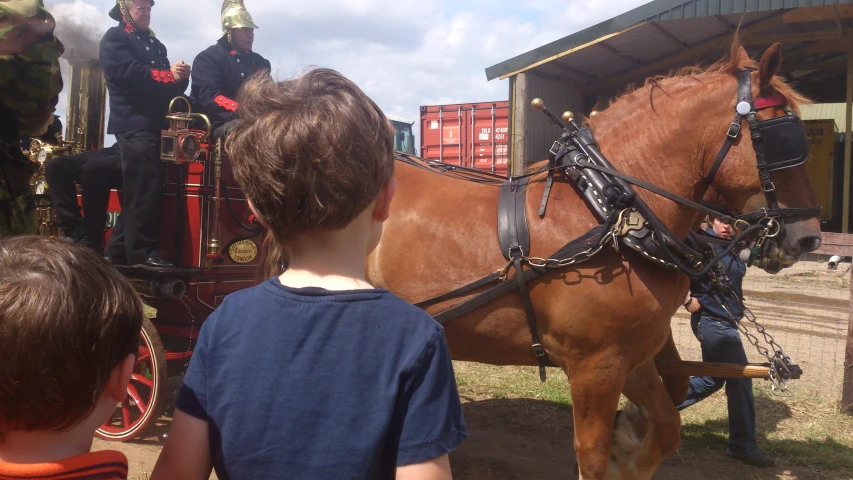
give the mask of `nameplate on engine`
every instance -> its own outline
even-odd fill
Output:
[[[228,249],[228,255],[230,259],[236,263],[245,264],[252,262],[257,257],[258,251],[257,245],[251,239],[243,239],[245,240],[240,240],[230,245]]]

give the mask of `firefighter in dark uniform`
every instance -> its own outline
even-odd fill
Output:
[[[63,236],[70,237],[74,242],[92,249],[98,253],[103,254],[103,244],[110,190],[121,187],[122,175],[120,150],[117,144],[94,152],[83,152],[78,154],[56,157],[45,165],[45,175],[49,188],[51,204],[56,213],[56,219]],[[83,216],[77,200],[77,190],[75,184],[82,185],[82,206]]]
[[[162,259],[157,247],[158,213],[165,175],[165,164],[160,161],[160,130],[167,128],[166,114],[170,100],[186,91],[191,70],[182,60],[170,66],[165,47],[149,29],[151,6],[155,2],[148,0],[117,0],[117,4],[108,14],[120,24],[109,29],[101,40],[100,54],[110,98],[110,116],[106,133],[116,135],[121,154],[123,193],[121,214],[106,249],[107,259],[112,263],[158,270],[174,269],[174,265]]]
[[[222,7],[221,16],[223,35],[216,43],[199,54],[193,62],[191,98],[193,109],[208,116],[214,128],[214,135],[218,137],[224,136],[228,129],[227,123],[231,120],[237,107],[236,97],[238,90],[244,81],[258,70],[271,70],[270,62],[252,50],[254,31],[257,27],[241,0],[225,0]]]

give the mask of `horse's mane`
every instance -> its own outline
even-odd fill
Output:
[[[671,71],[667,74],[648,77],[643,81],[629,85],[621,92],[611,99],[611,109],[621,101],[647,90],[652,107],[654,110],[654,90],[660,90],[666,94],[666,86],[674,86],[676,82],[693,81],[702,83],[706,80],[717,78],[721,76],[735,76],[738,70],[746,68],[758,68],[757,63],[751,59],[743,59],[739,54],[742,45],[736,33],[728,56],[706,67],[698,66],[686,66]],[[799,113],[799,106],[812,103],[807,97],[797,91],[780,76],[774,75],[771,80],[771,86],[788,101],[789,106]]]
[[[742,45],[736,33],[729,55],[706,67],[696,65],[683,67],[671,71],[667,74],[648,77],[644,81],[627,86],[623,91],[612,98],[608,110],[620,107],[625,103],[634,100],[639,100],[641,95],[646,91],[652,110],[655,110],[654,99],[655,90],[660,90],[663,94],[670,96],[668,90],[688,86],[688,82],[697,82],[701,84],[716,80],[724,76],[736,76],[738,71],[747,68],[758,68],[757,62],[740,53]],[[790,107],[799,113],[799,106],[812,103],[807,97],[797,91],[780,76],[774,74],[769,85],[774,88],[777,93],[785,97]],[[544,162],[537,162],[528,165],[523,174],[533,173],[544,167]],[[546,176],[542,174],[531,178],[531,182],[540,181]],[[612,121],[618,121],[619,116],[615,116]]]

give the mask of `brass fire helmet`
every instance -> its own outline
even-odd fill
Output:
[[[136,27],[130,15],[126,5],[125,0],[116,0],[116,4],[109,12],[109,17],[117,21],[122,21],[125,17],[128,23],[132,25],[130,26]],[[154,0],[149,1],[152,7],[155,3]]]
[[[259,28],[254,22],[250,14],[244,5],[242,0],[224,0],[221,11],[221,21],[223,33],[227,36],[229,43],[231,42],[231,29],[236,28],[250,28],[255,29]]]

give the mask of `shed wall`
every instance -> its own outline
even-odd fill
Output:
[[[512,102],[517,102],[517,108],[524,108],[528,110],[525,123],[522,156],[525,165],[546,159],[551,146],[560,134],[559,128],[551,123],[548,117],[540,112],[530,110],[530,101],[535,98],[541,98],[549,110],[559,117],[565,110],[570,110],[579,116],[583,113],[583,97],[579,89],[557,80],[548,79],[526,71],[526,87],[523,91],[517,90]]]

